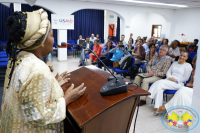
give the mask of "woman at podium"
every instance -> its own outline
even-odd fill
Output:
[[[39,10],[31,12],[14,12],[14,14],[7,19],[6,26],[7,31],[10,36],[9,40],[7,44],[7,53],[10,60],[7,67],[5,78],[4,90],[1,111],[0,120],[1,118],[0,127],[0,131],[6,133],[15,133],[19,132],[23,133],[27,132],[39,132],[55,132],[59,133],[63,132],[64,128],[62,122],[65,117],[66,113],[66,105],[75,100],[84,94],[85,88],[83,83],[75,89],[73,83],[67,91],[63,92],[61,85],[69,81],[69,75],[66,71],[62,75],[57,74],[56,78],[52,75],[50,70],[48,66],[42,61],[42,57],[46,56],[52,52],[54,40],[53,36],[53,32],[49,21],[47,13],[43,9],[39,9]]]

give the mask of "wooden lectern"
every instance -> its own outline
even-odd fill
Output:
[[[84,83],[87,88],[85,94],[80,98],[67,106],[66,117],[64,121],[64,125],[65,133],[128,133],[130,128],[133,116],[140,96],[150,95],[150,93],[134,85],[128,85],[128,91],[129,92],[111,96],[101,96],[100,89],[104,84],[108,82],[107,79],[108,76],[111,76],[111,74],[104,71],[93,66],[89,66],[87,67],[83,67],[77,70],[72,72],[70,77],[71,81],[76,87],[82,83]],[[67,88],[71,85],[67,83],[62,86],[63,90]]]

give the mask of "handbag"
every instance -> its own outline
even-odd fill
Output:
[[[113,68],[119,68],[120,67],[119,62],[120,61],[116,61],[114,62],[113,63]]]

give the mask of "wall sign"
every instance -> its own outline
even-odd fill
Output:
[[[51,17],[52,29],[72,29],[73,31],[74,27],[74,15],[70,15],[58,14],[51,14]]]

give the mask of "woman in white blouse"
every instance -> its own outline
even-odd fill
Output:
[[[154,115],[158,115],[159,113],[159,107],[162,106],[163,102],[163,92],[166,90],[176,90],[180,89],[189,78],[191,74],[192,68],[192,66],[188,63],[186,61],[188,57],[188,53],[185,51],[183,51],[179,57],[179,61],[178,62],[174,62],[171,66],[167,72],[166,77],[168,78],[160,80],[156,82],[150,87],[149,92],[152,94],[149,96],[151,99],[155,99],[155,104],[154,108],[156,108],[156,110],[154,113]],[[142,99],[146,99],[146,97],[142,97]]]

